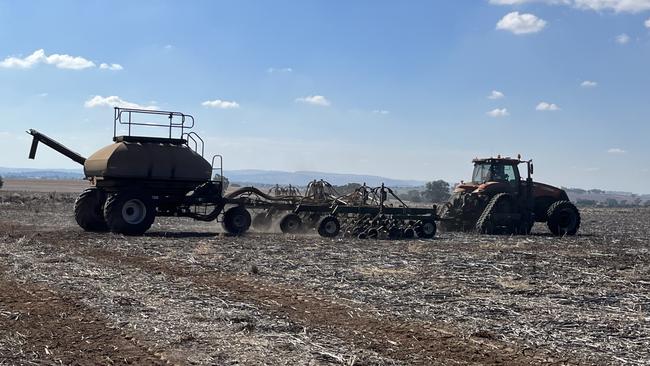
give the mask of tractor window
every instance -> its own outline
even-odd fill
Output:
[[[517,179],[514,168],[512,165],[504,165],[503,168],[503,179],[501,180],[511,183],[516,183]]]
[[[514,167],[511,165],[495,164],[484,163],[480,164],[475,164],[472,181],[476,183],[482,183],[490,181],[516,183],[518,178],[515,171]]]
[[[491,175],[490,170],[491,165],[489,164],[476,164],[474,168],[472,179],[472,182],[477,183],[483,183],[490,180]]]

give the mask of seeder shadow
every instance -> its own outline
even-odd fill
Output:
[[[181,232],[148,232],[143,235],[146,237],[169,238],[175,238],[179,239],[186,238],[201,238],[214,237],[219,236],[224,234],[216,232],[195,232],[183,231]]]

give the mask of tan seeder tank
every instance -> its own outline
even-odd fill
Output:
[[[142,138],[123,136],[117,136],[115,142],[99,150],[88,157],[84,164],[85,177],[99,179],[141,179],[183,181],[193,181],[204,182],[211,179],[212,165],[200,155],[185,144],[165,139],[167,141],[158,141],[154,138]]]

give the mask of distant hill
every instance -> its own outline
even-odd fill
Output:
[[[308,171],[287,172],[283,171],[249,170],[233,170],[225,172],[225,176],[233,183],[246,184],[263,184],[267,185],[272,184],[304,186],[314,179],[323,179],[334,185],[343,185],[349,183],[365,183],[371,186],[379,186],[382,182],[388,186],[393,187],[416,187],[425,185],[425,181],[413,180],[403,180],[371,175],[346,174]]]
[[[271,185],[279,184],[286,185],[306,186],[311,181],[315,179],[323,179],[335,185],[343,185],[349,183],[365,183],[371,186],[379,186],[382,182],[391,187],[414,187],[423,186],[426,182],[415,180],[401,180],[384,177],[368,175],[345,174],[307,171],[290,172],[282,171],[252,170],[232,170],[225,172],[225,176],[233,183],[246,184]],[[78,179],[84,178],[82,169],[38,169],[16,168],[6,168],[0,167],[0,176],[9,179],[57,179],[61,180]]]
[[[22,168],[8,168],[0,167],[0,176],[6,179],[41,179],[64,180],[84,179],[83,169],[36,169]]]

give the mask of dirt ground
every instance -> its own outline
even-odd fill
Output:
[[[243,237],[223,236],[218,223],[201,223],[183,219],[158,219],[146,236],[138,237],[83,232],[72,219],[73,193],[8,192],[0,190],[0,365],[35,364],[391,365],[540,364],[650,364],[650,209],[583,209],[583,226],[579,237],[552,238],[540,224],[531,236],[507,237],[441,233],[433,240],[392,241],[324,239],[314,235],[293,236],[251,232]]]

